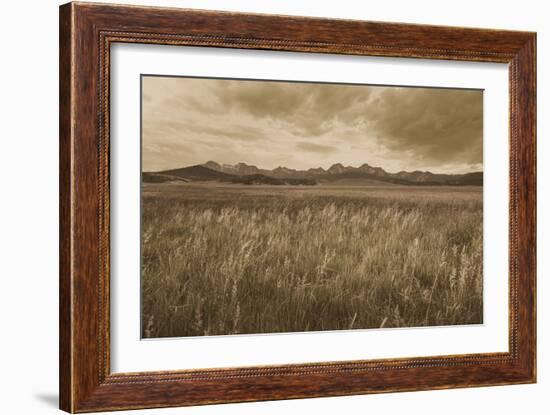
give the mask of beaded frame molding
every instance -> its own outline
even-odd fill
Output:
[[[60,6],[60,407],[68,413],[328,396],[527,383],[536,382],[536,33],[313,18],[81,3],[70,3]],[[304,52],[508,63],[509,67],[510,132],[509,245],[509,352],[412,358],[296,364],[273,366],[135,373],[110,373],[109,284],[109,188],[109,90],[110,44],[131,43],[293,51]]]

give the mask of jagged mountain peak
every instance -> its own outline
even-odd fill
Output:
[[[204,167],[216,169],[220,169],[222,166],[218,163],[214,161],[210,160],[203,164]]]
[[[314,178],[317,180],[335,180],[339,177],[344,176],[348,178],[356,178],[369,177],[375,180],[380,180],[391,183],[414,184],[428,184],[433,183],[438,184],[442,184],[446,183],[455,184],[468,177],[468,183],[478,184],[482,184],[483,178],[482,172],[469,173],[465,174],[436,174],[429,171],[423,171],[419,170],[411,171],[400,171],[397,173],[388,173],[383,168],[372,166],[368,163],[362,163],[359,167],[345,166],[341,163],[336,163],[332,165],[327,169],[320,167],[313,167],[306,170],[299,170],[290,168],[283,166],[279,166],[273,169],[263,169],[256,166],[243,162],[239,162],[233,165],[229,164],[222,164],[211,160],[201,165],[206,168],[227,174],[239,176],[262,175],[281,179],[306,178]]]
[[[340,163],[336,163],[332,165],[327,171],[332,174],[339,174],[344,172],[346,168]]]

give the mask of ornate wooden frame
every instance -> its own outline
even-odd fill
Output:
[[[60,408],[69,412],[80,412],[343,395],[536,382],[536,319],[535,315],[536,227],[536,33],[280,16],[82,3],[70,3],[60,7]],[[109,69],[110,45],[115,42],[162,44],[438,59],[509,63],[510,90],[510,282],[509,307],[510,311],[509,352],[416,358],[297,364],[276,366],[137,373],[111,373],[109,346]]]

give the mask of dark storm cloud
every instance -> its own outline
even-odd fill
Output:
[[[216,90],[215,94],[224,107],[234,111],[243,111],[255,117],[268,119],[289,124],[297,134],[312,136],[318,136],[332,129],[334,120],[345,120],[349,115],[346,110],[351,110],[358,104],[367,103],[373,88],[344,85],[300,83],[226,81],[223,87]]]
[[[156,77],[143,79],[143,115],[144,165],[173,167],[177,164],[201,163],[211,159],[223,163],[247,162],[266,168],[272,168],[282,164],[294,168],[327,167],[332,163],[378,165],[390,171],[418,169],[447,172],[463,172],[482,168],[483,96],[482,91],[426,88],[384,87],[357,85]],[[171,166],[163,161],[161,153],[146,150],[161,147],[175,149],[169,157]],[[175,142],[184,142],[194,150],[187,151]]]
[[[337,151],[337,148],[333,147],[334,146],[323,145],[307,142],[298,142],[296,145],[297,148],[303,150],[310,152],[321,154],[327,154],[332,153]]]
[[[214,137],[225,137],[233,140],[246,141],[256,141],[263,140],[266,138],[263,130],[252,126],[244,126],[236,125],[226,126],[225,128],[208,126],[207,125],[187,124],[185,127],[186,131],[204,134]]]
[[[470,163],[481,163],[483,158],[482,149],[483,117],[483,95],[480,91],[416,88],[387,88],[373,104],[367,117],[372,122],[372,126],[387,148],[395,152],[408,151],[423,159],[444,162],[452,161]]]
[[[318,136],[334,129],[340,123],[358,127],[367,125],[383,144],[393,151],[407,150],[422,159],[433,161],[465,161],[478,163],[482,162],[481,141],[483,125],[483,103],[481,91],[446,89],[357,86],[324,84],[295,84],[289,83],[228,81],[223,88],[215,89],[215,94],[224,106],[234,111],[244,111],[255,117],[266,118],[287,124],[299,135]]]

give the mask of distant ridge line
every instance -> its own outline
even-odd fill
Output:
[[[483,172],[475,172],[460,174],[438,174],[427,171],[401,171],[397,173],[388,173],[383,168],[370,166],[367,162],[358,167],[346,166],[340,163],[334,164],[326,170],[320,167],[303,170],[292,169],[280,166],[271,170],[263,169],[245,163],[229,164],[221,164],[214,161],[207,161],[206,163],[185,167],[154,172],[144,172],[142,177],[145,182],[163,182],[173,180],[194,181],[221,181],[234,183],[255,184],[274,184],[313,185],[319,182],[331,182],[346,179],[362,179],[392,184],[409,185],[464,185],[483,186]]]

